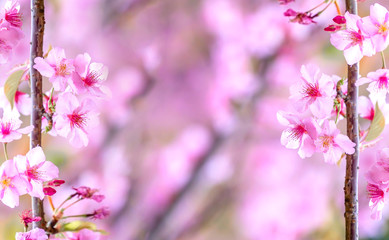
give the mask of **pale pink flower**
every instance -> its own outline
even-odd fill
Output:
[[[16,240],[44,240],[48,239],[48,236],[47,236],[45,231],[44,230],[39,228],[35,228],[30,231],[26,232],[17,232],[15,236]]]
[[[389,70],[387,69],[378,69],[377,71],[368,73],[367,77],[361,78],[357,80],[356,85],[358,86],[362,85],[366,83],[370,83],[367,89],[370,93],[370,97],[372,101],[380,101],[378,102],[384,101],[389,90]]]
[[[375,54],[375,50],[371,40],[368,35],[361,31],[361,26],[363,23],[360,17],[356,15],[346,12],[344,16],[346,20],[346,29],[338,31],[332,34],[330,40],[331,44],[340,50],[344,51],[344,55],[347,63],[350,65],[354,64],[360,61],[363,56],[371,56]]]
[[[31,97],[26,93],[20,91],[16,91],[14,101],[16,109],[17,107],[18,112],[24,115],[30,115],[31,113]]]
[[[23,32],[18,28],[12,27],[9,22],[3,21],[0,25],[0,64],[3,64],[7,62],[10,57],[12,53],[12,50],[19,42],[24,36]]]
[[[19,196],[27,193],[28,186],[26,181],[20,175],[16,168],[13,160],[6,160],[0,167],[0,198],[3,203],[9,207],[13,208],[19,205]]]
[[[380,220],[382,217],[382,211],[384,207],[385,203],[385,189],[381,189],[379,185],[368,183],[367,188],[368,195],[370,199],[369,204],[369,206],[371,210],[371,218],[375,220]]]
[[[341,159],[342,154],[345,152],[348,154],[353,154],[355,151],[354,146],[355,148],[355,143],[352,142],[346,135],[340,134],[340,130],[336,127],[335,121],[331,121],[325,120],[321,131],[315,141],[316,146],[318,151],[323,152],[325,162],[332,164],[334,164]]]
[[[103,219],[109,216],[110,215],[110,211],[108,207],[104,206],[105,207],[102,207],[98,209],[97,209],[91,214],[88,216],[91,217],[91,218],[96,220],[99,219]]]
[[[379,221],[382,217],[382,212],[385,202],[385,198],[387,197],[386,192],[388,191],[389,183],[389,148],[385,148],[378,152],[378,159],[376,163],[372,165],[366,174],[365,177],[368,183],[367,188],[368,195],[370,199],[369,206],[371,210],[371,218]]]
[[[101,84],[106,80],[108,73],[108,69],[103,64],[99,63],[91,63],[91,57],[86,52],[85,54],[81,54],[77,56],[74,60],[75,71],[72,76],[71,85],[73,89],[77,94],[88,93],[93,96],[98,97],[102,97],[108,95],[108,89]]]
[[[302,112],[306,111],[309,108],[314,116],[321,119],[326,118],[331,116],[331,112],[333,108],[335,93],[335,85],[333,79],[329,76],[325,74],[321,74],[319,68],[313,65],[304,66],[304,64],[301,68],[301,73],[302,75],[301,80],[290,88],[291,96],[290,98],[295,101],[295,106],[297,111]]]
[[[59,135],[70,138],[70,142],[73,146],[80,147],[88,145],[88,131],[93,127],[97,126],[98,122],[97,114],[94,112],[95,104],[89,99],[85,99],[81,102],[71,93],[64,93],[58,97],[56,105],[56,110],[55,114],[53,118],[54,124],[55,129]]]
[[[22,122],[23,121],[19,120],[19,116],[15,113],[14,112],[4,111],[3,116],[0,120],[0,142],[7,143],[21,138],[23,134],[28,134],[33,130],[33,126],[29,126],[24,128],[20,128]]]
[[[389,30],[389,13],[387,9],[381,5],[377,3],[373,4],[375,5],[370,6],[370,16],[363,18],[363,26],[362,24],[363,31],[367,33],[370,37],[377,52],[385,50],[389,44],[389,40],[388,36]]]
[[[295,149],[299,148],[298,154],[302,158],[308,157],[312,156],[316,149],[314,142],[314,140],[317,136],[317,125],[312,118],[308,118],[302,119],[299,115],[291,113],[287,113],[280,110],[277,114],[277,118],[279,122],[283,125],[289,127],[285,130],[284,130],[281,136],[281,144],[285,146],[286,148]]]
[[[38,70],[43,76],[48,77],[50,82],[52,82],[53,86],[56,91],[63,91],[65,90],[73,72],[74,72],[73,60],[66,58],[64,49],[58,48],[53,48],[49,53],[46,59],[39,57],[35,58],[34,62],[35,62],[34,68]]]
[[[28,152],[25,156],[19,155],[14,157],[15,164],[18,171],[21,175],[26,178],[29,184],[28,186],[29,194],[34,197],[38,197],[41,199],[43,199],[45,195],[43,189],[43,182],[51,180],[58,177],[59,169],[51,162],[46,160],[44,153],[41,147],[35,147]]]

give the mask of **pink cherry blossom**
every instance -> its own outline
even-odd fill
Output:
[[[283,125],[289,127],[283,131],[281,138],[281,144],[288,148],[295,149],[299,148],[298,154],[302,158],[308,157],[312,156],[316,149],[314,142],[317,136],[317,125],[312,118],[307,118],[303,119],[296,114],[288,113],[280,111],[277,114],[277,118],[279,122]]]
[[[48,236],[47,236],[45,231],[44,230],[39,228],[35,228],[30,231],[26,232],[17,232],[15,236],[16,240],[44,240],[48,239]]]
[[[51,161],[47,161],[43,151],[41,147],[35,147],[28,152],[25,156],[20,155],[13,157],[18,171],[24,178],[26,178],[29,184],[29,194],[34,197],[38,197],[43,199],[45,195],[43,189],[43,182],[51,180],[58,177],[59,170]]]
[[[371,210],[371,218],[376,220],[380,220],[382,217],[382,211],[384,207],[385,203],[384,198],[385,200],[385,189],[381,189],[379,185],[368,183],[367,188],[368,195],[370,199],[369,204],[369,206]]]
[[[389,40],[388,36],[389,30],[389,13],[387,9],[381,5],[377,3],[373,4],[375,5],[370,6],[370,16],[363,18],[363,31],[367,33],[371,38],[377,52],[385,50],[389,44]]]
[[[0,64],[2,64],[6,63],[9,59],[12,53],[13,48],[16,47],[19,42],[24,36],[23,32],[18,28],[15,28],[10,25],[10,23],[3,21],[0,25]]]
[[[340,130],[336,127],[335,121],[331,121],[325,120],[321,131],[315,141],[315,143],[317,150],[323,152],[325,162],[332,164],[334,164],[341,159],[342,154],[345,152],[348,154],[353,154],[355,151],[354,146],[355,148],[355,143],[352,142],[346,135],[340,134]]]
[[[76,147],[88,146],[88,131],[93,127],[97,126],[98,122],[97,113],[94,112],[95,104],[89,99],[85,99],[81,102],[71,93],[64,93],[58,97],[56,105],[56,111],[54,117],[53,117],[55,129],[59,135],[69,138],[72,145]]]
[[[99,63],[91,63],[91,57],[86,52],[85,54],[81,54],[77,56],[74,60],[75,71],[72,76],[72,87],[74,91],[78,94],[87,93],[93,95],[91,96],[102,97],[108,94],[108,89],[101,84],[106,80],[108,73],[108,69],[103,64]]]
[[[331,34],[330,43],[338,49],[344,51],[344,55],[347,63],[350,65],[354,64],[360,61],[363,56],[371,56],[375,54],[375,50],[369,36],[362,32],[361,27],[363,23],[360,17],[356,15],[345,12],[346,25],[346,29],[338,31],[335,33]]]
[[[22,122],[23,121],[19,120],[19,116],[14,112],[4,111],[3,116],[0,120],[0,142],[7,143],[21,138],[23,133],[24,134],[28,134],[32,131],[33,127],[34,126],[29,126],[24,128],[20,128]]]
[[[335,92],[335,85],[333,79],[329,76],[325,74],[321,74],[319,68],[313,65],[304,66],[304,64],[301,68],[301,73],[302,75],[301,80],[290,88],[291,96],[290,98],[295,102],[296,111],[303,112],[309,108],[314,116],[321,119],[323,118],[330,117],[334,102]]]
[[[34,62],[35,62],[34,68],[38,70],[43,76],[48,77],[50,82],[52,82],[53,86],[56,91],[63,91],[65,90],[73,72],[74,72],[73,60],[66,58],[64,49],[58,48],[53,48],[49,53],[46,59],[39,57],[35,58]]]
[[[365,175],[365,177],[368,183],[367,187],[368,195],[370,199],[369,205],[371,212],[371,218],[379,221],[382,217],[382,211],[385,204],[385,199],[387,196],[387,192],[389,189],[389,148],[383,148],[378,154],[378,160],[373,164]]]
[[[32,210],[25,210],[20,216],[21,221],[26,228],[27,228],[30,223],[40,221],[41,219],[41,217],[33,217],[32,214]]]
[[[28,186],[26,181],[20,176],[16,168],[13,160],[6,160],[0,167],[0,198],[3,203],[9,207],[13,208],[19,205],[19,196],[27,193]]]
[[[303,25],[307,25],[313,23],[317,23],[312,19],[318,16],[316,15],[312,15],[311,13],[301,12],[297,12],[292,9],[288,9],[288,10],[284,12],[284,16],[289,17],[293,17],[289,19],[292,22],[296,22]]]
[[[366,83],[370,83],[367,89],[370,93],[370,98],[374,101],[380,101],[384,100],[389,90],[389,70],[387,69],[378,69],[377,71],[368,73],[366,78],[360,78],[356,83],[357,87]]]

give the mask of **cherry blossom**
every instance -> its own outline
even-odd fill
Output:
[[[48,239],[48,236],[47,236],[45,231],[44,230],[39,228],[35,228],[30,231],[26,232],[17,232],[15,236],[16,240],[44,240]]]
[[[99,63],[91,63],[91,57],[86,52],[85,54],[81,54],[77,56],[74,60],[75,71],[72,76],[72,86],[75,92],[79,94],[87,92],[93,96],[100,97],[107,95],[108,91],[106,87],[102,85],[102,82],[106,80],[108,73],[108,69],[103,64]]]
[[[20,176],[16,168],[13,160],[7,160],[1,165],[0,170],[0,198],[3,203],[9,207],[13,208],[19,205],[19,196],[27,193],[28,186],[26,181]]]
[[[316,23],[313,19],[318,15],[313,15],[310,13],[301,12],[297,12],[292,9],[288,9],[288,10],[284,12],[284,16],[289,17],[293,17],[289,20],[292,22],[296,22],[300,24],[307,25],[312,23]]]
[[[73,146],[78,147],[87,146],[89,141],[87,135],[89,130],[97,125],[98,123],[97,113],[94,112],[95,104],[89,99],[85,99],[81,102],[71,93],[64,93],[58,97],[56,105],[56,111],[54,117],[53,117],[55,129],[60,136],[67,137],[70,139],[70,142]]]
[[[363,56],[370,56],[374,55],[376,51],[373,46],[372,42],[368,35],[361,30],[361,26],[363,23],[360,17],[356,15],[346,12],[344,16],[346,20],[346,29],[338,31],[332,34],[330,40],[331,44],[340,50],[344,51],[344,54],[347,64],[351,65],[356,63],[360,61]]]
[[[335,93],[335,85],[333,79],[329,76],[325,74],[321,74],[319,68],[313,65],[301,66],[301,73],[302,75],[301,80],[290,88],[291,96],[290,98],[295,102],[296,111],[303,112],[309,108],[314,116],[321,119],[329,117],[333,108]]]
[[[35,147],[28,152],[25,156],[20,155],[13,157],[18,171],[24,178],[26,178],[29,184],[29,194],[34,197],[38,197],[43,199],[45,195],[43,189],[43,182],[51,180],[58,177],[59,170],[51,161],[47,161],[43,151],[41,147]]]
[[[378,69],[377,71],[368,73],[367,77],[361,78],[357,80],[356,85],[359,86],[365,84],[365,83],[369,83],[369,85],[367,89],[370,93],[370,98],[374,101],[381,101],[385,100],[386,94],[388,93],[389,89],[389,70],[387,69]]]
[[[386,194],[389,188],[389,148],[383,148],[378,154],[378,160],[373,164],[365,175],[365,177],[368,183],[367,187],[368,195],[370,199],[369,205],[371,212],[371,218],[379,221],[382,217],[382,212],[385,202]]]
[[[35,58],[34,63],[35,63],[34,68],[38,70],[43,76],[48,77],[53,86],[56,91],[63,91],[65,90],[73,72],[74,71],[73,60],[66,58],[64,49],[58,48],[53,48],[49,53],[46,59],[39,57]]]
[[[289,127],[283,131],[281,138],[281,144],[288,148],[295,149],[299,148],[298,154],[302,158],[308,157],[312,156],[316,149],[314,142],[317,136],[317,130],[318,126],[312,118],[308,118],[302,119],[296,114],[288,113],[281,111],[277,113],[277,118],[279,122],[283,125]]]
[[[363,26],[362,24],[363,31],[367,33],[370,37],[374,45],[377,52],[385,50],[389,44],[388,32],[389,34],[389,13],[387,9],[381,5],[377,3],[373,4],[375,5],[370,6],[370,16],[363,18]]]
[[[14,112],[4,111],[3,116],[0,120],[0,142],[7,143],[21,138],[23,134],[27,134],[31,132],[33,128],[33,126],[29,126],[24,128],[20,128],[22,122],[23,121],[19,120],[19,116]]]
[[[353,154],[355,151],[354,146],[355,148],[355,143],[352,142],[346,135],[340,134],[340,130],[336,126],[334,121],[325,120],[322,127],[321,131],[318,135],[317,140],[316,138],[315,143],[317,150],[323,152],[325,162],[332,164],[334,164],[341,159],[342,154],[345,152],[348,154]]]

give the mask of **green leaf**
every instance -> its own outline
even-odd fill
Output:
[[[11,105],[11,108],[13,108],[14,104],[15,95],[19,85],[21,79],[24,73],[24,71],[23,70],[19,70],[14,72],[9,76],[4,85],[4,92],[7,98]]]
[[[381,134],[385,127],[385,119],[382,112],[381,111],[378,106],[378,103],[376,103],[375,110],[375,112],[373,120],[369,128],[369,131],[365,139],[368,142],[375,140]]]
[[[83,221],[71,221],[73,222],[66,223],[61,226],[60,231],[60,232],[69,231],[75,232],[79,231],[83,229],[88,229],[94,231],[98,230],[97,229],[96,225],[94,223]]]

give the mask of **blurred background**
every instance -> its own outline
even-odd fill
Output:
[[[43,146],[48,158],[60,167],[60,178],[67,181],[53,198],[56,205],[71,194],[71,188],[85,185],[99,189],[106,197],[102,204],[110,207],[111,216],[95,224],[110,233],[103,239],[120,240],[198,240],[327,239],[344,239],[343,200],[344,162],[339,166],[326,165],[320,153],[308,159],[299,159],[297,151],[287,149],[280,144],[280,137],[284,127],[277,122],[276,113],[280,110],[290,110],[289,87],[300,78],[300,68],[302,64],[312,63],[318,65],[325,74],[345,76],[347,69],[342,53],[329,44],[330,33],[322,31],[338,13],[332,4],[317,20],[317,24],[305,26],[290,22],[282,13],[288,8],[304,11],[318,5],[320,1],[297,0],[286,7],[273,0],[46,0],[45,51],[49,45],[64,48],[69,59],[87,51],[95,62],[101,62],[108,66],[110,73],[106,82],[112,93],[112,99],[99,102],[100,124],[90,135],[90,143],[86,148],[74,149],[65,138],[44,135]],[[388,239],[387,213],[381,221],[370,220],[364,173],[375,158],[376,153],[370,149],[361,154],[360,181],[360,239]],[[0,239],[14,239],[15,231],[23,231],[17,215],[29,207],[29,197],[24,196],[20,206],[14,210],[0,205]],[[4,81],[5,69],[24,62],[29,53],[29,0],[20,0],[23,14],[25,39],[17,48],[10,64],[1,67],[0,75]],[[361,75],[381,67],[380,56],[362,59]],[[24,154],[28,151],[28,137],[10,145],[9,155]],[[72,209],[77,213],[93,210],[99,205],[86,201]],[[367,0],[359,3],[361,16],[369,15],[369,6],[377,1]],[[46,79],[44,90],[51,88]],[[384,6],[389,7],[388,1],[381,1]],[[388,146],[384,139],[380,144]]]

